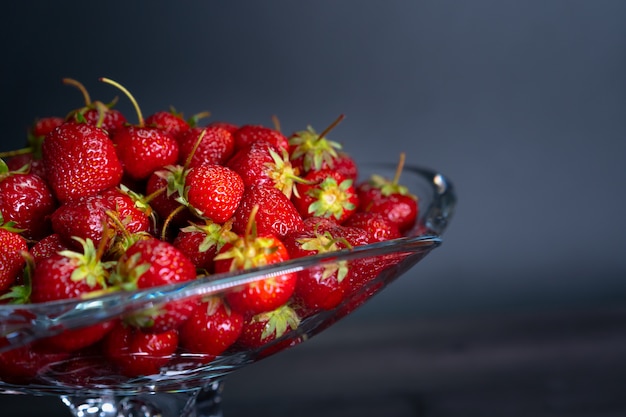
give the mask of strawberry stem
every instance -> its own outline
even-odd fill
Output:
[[[83,84],[76,80],[71,78],[63,78],[62,81],[65,85],[70,85],[76,87],[82,94],[84,98],[85,104],[86,106],[90,106],[92,102],[89,94],[87,90]]]
[[[344,119],[345,119],[345,115],[344,114],[340,114],[340,116],[332,123],[321,133],[318,136],[319,138],[323,138],[333,129]]]
[[[272,115],[272,120],[274,127],[275,130],[279,132],[281,132],[281,127],[280,122],[277,116],[276,115]]]
[[[193,148],[189,155],[187,157],[184,164],[183,169],[186,171],[191,163],[192,159],[204,137],[206,134],[206,129],[203,129],[195,143]]]
[[[125,87],[113,80],[103,77],[98,80],[114,86],[121,90],[130,100],[137,114],[138,118],[138,127],[144,127],[144,119],[142,113],[138,104],[136,100],[133,96]]]
[[[175,208],[177,209],[172,210],[164,221],[161,232],[161,240],[165,241],[166,239],[167,241],[167,231],[169,227],[169,225],[175,216],[181,212],[182,210],[186,208],[186,206],[182,205],[179,206]]]
[[[397,166],[393,181],[394,186],[395,185],[399,184],[399,180],[404,166],[406,157],[404,152],[401,152],[399,162]]]
[[[27,154],[34,152],[32,147],[27,147],[25,148],[2,152],[0,152],[0,158],[9,158],[15,156]]]

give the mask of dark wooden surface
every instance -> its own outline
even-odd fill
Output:
[[[626,416],[626,308],[595,309],[457,317],[418,317],[402,321],[344,320],[304,344],[240,370],[227,378],[223,401],[224,417],[265,416],[308,416],[465,417],[483,416],[584,417],[609,417]],[[18,396],[0,396],[0,415],[20,417],[47,416],[70,416],[56,398]]]

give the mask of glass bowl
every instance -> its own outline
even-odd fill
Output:
[[[26,374],[15,377],[0,371],[0,394],[54,395],[61,398],[73,415],[106,417],[129,416],[221,416],[220,401],[224,377],[242,367],[305,341],[352,312],[416,264],[442,243],[441,236],[450,221],[455,203],[454,188],[445,176],[432,170],[405,165],[401,180],[418,199],[419,213],[415,226],[401,238],[298,259],[234,274],[218,274],[196,279],[192,282],[137,291],[121,292],[94,298],[24,305],[0,305],[0,355],[9,355],[10,360],[21,364]],[[260,346],[245,348],[234,346],[215,357],[179,352],[169,356],[157,373],[135,377],[122,376],[95,349],[75,355],[37,356],[32,347],[64,332],[117,320],[124,316],[165,304],[194,297],[221,296],[243,285],[286,273],[304,271],[324,265],[347,265],[362,270],[361,282],[334,308],[311,311],[298,311],[299,322],[279,337]],[[360,178],[367,178],[372,174],[394,178],[395,164],[368,164],[360,167]]]

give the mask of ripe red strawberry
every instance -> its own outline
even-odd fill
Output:
[[[289,256],[286,247],[275,235],[258,235],[253,231],[255,217],[253,213],[244,234],[237,239],[225,245],[215,258],[215,273],[239,271],[289,260]],[[232,309],[245,315],[256,314],[274,309],[286,303],[292,295],[295,288],[297,277],[295,273],[287,273],[270,277],[244,285],[234,289],[226,294],[226,300]]]
[[[111,140],[115,143],[118,156],[127,176],[134,180],[143,180],[148,178],[153,172],[166,166],[175,164],[178,161],[179,149],[177,141],[171,135],[160,129],[151,127],[140,126],[124,126],[117,129]]]
[[[119,257],[115,273],[110,278],[111,282],[127,290],[152,288],[164,285],[190,281],[196,278],[196,270],[191,261],[180,251],[170,243],[154,238],[146,238],[135,242]],[[125,321],[137,327],[141,327],[145,332],[158,333],[176,328],[188,318],[197,304],[196,299],[171,302],[145,311],[141,311],[125,318]]]
[[[30,130],[29,134],[42,140],[49,133],[57,127],[65,122],[64,118],[53,116],[37,119]]]
[[[286,197],[280,190],[274,187],[266,185],[255,185],[245,188],[241,201],[233,216],[233,230],[238,233],[244,233],[254,207],[258,205],[258,213],[256,213],[255,222],[258,235],[275,235],[280,238],[290,233],[304,228],[304,224],[302,218],[291,200]]]
[[[373,212],[380,213],[396,224],[401,233],[405,232],[415,225],[419,210],[417,196],[411,193],[407,187],[399,183],[399,179],[403,168],[405,155],[401,154],[400,161],[393,179],[388,179],[379,175],[372,175],[369,180],[358,185],[357,190],[360,201],[360,211]]]
[[[259,140],[246,147],[239,149],[233,157],[228,161],[227,166],[239,174],[242,178],[246,186],[266,184],[277,188],[283,192],[288,198],[291,198],[296,182],[303,180],[298,176],[298,170],[293,168],[286,150],[280,150],[270,143],[263,140]]]
[[[213,273],[214,267],[214,258],[218,251],[227,243],[236,239],[237,235],[231,231],[232,222],[228,221],[223,224],[221,224],[208,220],[203,224],[193,223],[181,230],[173,241],[173,245],[181,251],[195,266],[197,270],[202,270],[208,274]]]
[[[309,312],[321,309],[331,309],[335,307],[343,300],[348,287],[348,281],[349,266],[347,261],[342,261],[335,263],[329,263],[310,267],[298,272],[298,279],[294,295],[296,302]],[[298,258],[337,251],[349,247],[345,240],[334,238],[330,231],[323,232],[319,231],[304,231],[291,234],[284,238],[284,242],[291,258]]]
[[[403,237],[396,224],[387,217],[380,213],[374,212],[355,212],[344,224],[345,226],[358,227],[365,230],[369,233],[372,242],[379,241],[383,241]]]
[[[286,305],[282,305],[274,310],[250,316],[244,322],[242,331],[237,343],[238,346],[255,349],[276,341],[275,340],[285,336],[297,329],[300,323],[300,319],[296,312],[290,307]],[[268,346],[272,354],[278,350]],[[282,348],[289,346],[289,340],[287,346],[279,345]]]
[[[178,163],[189,168],[204,164],[212,164],[223,165],[234,154],[235,144],[232,133],[222,127],[214,126],[196,127],[191,128],[177,137],[180,150]]]
[[[193,212],[199,217],[209,219],[219,223],[223,223],[232,217],[240,202],[244,191],[243,179],[237,173],[229,168],[219,165],[210,165],[206,164],[190,168],[185,178],[184,198]]]
[[[278,149],[282,151],[282,149],[289,150],[289,140],[278,130],[259,125],[243,125],[233,132],[233,135],[236,149],[241,149],[255,142],[260,140],[268,142],[274,145]]]
[[[88,92],[84,85],[76,80],[69,78],[63,78],[64,84],[76,87],[82,94],[86,105],[77,109],[70,113],[67,120],[79,120],[102,129],[110,135],[114,134],[116,130],[126,124],[127,120],[123,113],[118,110],[113,108],[117,102],[117,98],[107,104],[100,101],[92,101]]]
[[[28,173],[10,172],[5,164],[0,159],[0,210],[5,220],[13,222],[16,228],[21,229],[24,237],[33,240],[37,240],[48,234],[51,230],[49,215],[56,209],[57,203],[46,181],[37,175]]]
[[[42,153],[43,163],[46,170],[46,179],[50,185],[54,194],[58,200],[62,202],[88,195],[119,185],[123,172],[122,166],[116,154],[114,144],[102,129],[84,123],[68,122],[54,129],[45,139],[42,146]]]
[[[359,199],[351,179],[347,179],[336,171],[325,169],[311,171],[303,178],[305,182],[296,185],[299,194],[292,199],[295,206],[302,217],[332,217],[340,224],[344,222],[357,210],[359,203]]]
[[[113,330],[109,332],[103,343],[103,353],[119,370],[124,375],[130,377],[147,376],[159,373],[161,368],[171,360],[178,346],[178,334],[176,330],[170,330],[159,333],[147,333],[138,328],[119,323]]]
[[[148,116],[145,120],[145,126],[158,128],[164,131],[173,137],[176,138],[182,133],[190,129],[190,125],[182,116],[182,114],[178,113],[173,109],[169,111],[158,111]]]
[[[22,253],[27,252],[28,248],[26,240],[21,236],[11,223],[5,223],[0,212],[0,293],[4,292],[14,284],[24,268],[26,261]]]
[[[115,240],[111,240],[106,246],[106,250],[119,243],[124,244],[124,239],[133,234],[144,233],[150,230],[151,224],[149,215],[136,205],[134,200],[127,194],[117,188],[112,188],[94,195],[90,195],[64,203],[52,213],[51,219],[53,231],[61,236],[65,243],[70,246],[77,247],[76,241],[72,241],[73,236],[91,240],[98,246],[103,238],[110,238],[105,233],[105,224],[112,233]]]
[[[107,285],[107,280],[113,263],[100,261],[102,254],[97,251],[92,241],[75,238],[81,243],[83,250],[80,252],[68,250],[53,254],[47,258],[39,260],[35,265],[31,281],[31,301],[36,303],[81,297],[104,289]]]
[[[302,174],[322,169],[324,165],[329,168],[333,169],[335,159],[338,158],[338,152],[342,147],[340,143],[327,139],[326,136],[331,130],[343,120],[344,116],[340,115],[341,116],[337,119],[319,135],[310,125],[306,130],[295,132],[289,139],[289,150],[292,162],[294,166],[300,169]]]
[[[223,300],[217,296],[213,296],[199,304],[194,311],[191,318],[182,325],[179,331],[180,346],[185,353],[207,355],[202,362],[209,362],[216,356],[220,355],[236,341],[241,333],[243,325],[244,316],[226,306]]]

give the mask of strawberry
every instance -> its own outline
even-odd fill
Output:
[[[67,122],[53,130],[45,139],[42,146],[42,154],[43,162],[46,172],[46,178],[55,196],[61,203],[87,195],[95,194],[103,190],[119,185],[123,172],[122,166],[117,156],[113,143],[108,136],[102,129],[83,123]]]
[[[19,234],[19,230],[15,228],[12,222],[5,223],[0,212],[0,293],[4,292],[14,284],[25,266],[26,262],[23,253],[27,252],[28,248],[26,240]]]
[[[35,265],[31,280],[31,301],[36,303],[80,297],[91,296],[105,290],[113,262],[104,262],[100,260],[102,253],[96,250],[91,240],[82,240],[77,238],[83,246],[83,252],[76,252],[69,250],[58,252],[38,261]],[[97,324],[77,329],[63,331],[58,335],[45,339],[45,345],[53,349],[66,352],[78,350],[98,342],[112,327],[112,322],[105,321]]]
[[[67,250],[55,253],[46,258],[39,260],[35,265],[32,277],[31,301],[35,303],[74,298],[87,296],[105,289],[107,285],[107,280],[113,263],[100,261],[102,254],[97,251],[92,241],[75,238],[83,248],[82,252]]]
[[[129,235],[149,232],[151,226],[150,217],[142,208],[137,206],[132,198],[119,188],[112,188],[93,195],[84,196],[64,203],[52,213],[51,220],[53,231],[59,235],[67,245],[77,247],[76,241],[72,241],[73,236],[91,240],[98,246],[103,238],[108,238],[107,229],[114,231],[115,240],[108,242],[106,250],[116,244],[124,244],[124,240]]]
[[[145,126],[150,127],[154,127],[163,130],[171,136],[176,138],[185,131],[189,130],[190,126],[188,122],[182,117],[182,114],[178,113],[173,109],[169,111],[158,111],[148,116],[145,120]]]
[[[5,220],[13,222],[16,228],[22,229],[23,236],[34,241],[41,238],[50,232],[50,227],[49,215],[56,209],[57,203],[46,181],[34,174],[8,171],[8,167],[0,159],[0,211],[3,215]]]
[[[146,238],[135,242],[119,257],[115,273],[111,276],[110,281],[115,285],[128,290],[152,288],[164,285],[190,281],[196,278],[196,271],[192,262],[180,251],[170,243],[154,238]],[[190,316],[198,301],[192,300],[175,301],[133,314],[125,318],[126,322],[142,329],[146,332],[153,333],[158,333],[176,328]]]
[[[242,331],[244,316],[226,306],[222,299],[217,296],[212,296],[205,300],[197,306],[190,319],[185,322],[179,330],[180,345],[184,352],[206,356],[206,363],[221,354],[237,340]]]
[[[111,134],[112,140],[116,146],[118,156],[124,168],[125,175],[134,180],[145,180],[156,170],[177,162],[179,151],[178,144],[174,137],[163,130],[156,127],[147,127],[140,108],[136,100],[128,90],[115,81],[105,78],[100,79],[118,88],[127,95],[134,107],[138,118],[138,124],[120,126]]]
[[[359,209],[361,211],[380,213],[396,224],[401,233],[405,232],[409,229],[414,226],[419,212],[417,196],[411,193],[406,186],[399,184],[399,179],[404,163],[405,155],[401,154],[400,160],[394,178],[390,180],[379,175],[372,175],[369,180],[358,185],[357,190],[361,205]]]
[[[235,240],[223,246],[214,260],[216,273],[239,271],[276,263],[288,260],[289,256],[287,250],[282,241],[273,235],[258,235],[254,230],[255,214],[259,210],[256,206],[250,218],[245,233]],[[255,314],[272,310],[286,303],[292,295],[295,288],[297,277],[295,273],[287,273],[270,277],[244,285],[233,290],[226,294],[226,300],[232,309],[246,315]]]
[[[117,98],[107,104],[100,101],[92,101],[88,92],[84,85],[78,81],[70,78],[64,78],[62,83],[76,87],[82,94],[86,105],[71,112],[67,119],[70,120],[81,120],[88,124],[102,129],[109,134],[113,135],[117,129],[125,125],[127,120],[123,113],[118,110],[113,108],[117,101]]]
[[[372,242],[376,242],[394,239],[402,237],[402,236],[396,224],[387,217],[380,213],[374,212],[355,212],[344,224],[345,226],[354,227],[358,227],[365,230],[369,233]]]
[[[347,290],[349,280],[345,278],[349,272],[348,261],[341,261],[336,263],[329,263],[310,267],[298,272],[298,279],[295,291],[293,296],[301,306],[308,311],[314,311],[320,309],[331,309],[335,307],[342,301]],[[319,254],[333,252],[350,247],[345,240],[334,238],[330,231],[323,232],[317,231],[304,231],[290,234],[283,240],[291,258],[299,258]]]
[[[235,144],[233,136],[229,131],[221,127],[215,126],[207,127],[193,127],[179,135],[177,138],[180,150],[179,159],[179,163],[188,167],[193,167],[204,164],[214,164],[223,165],[232,155],[235,148]]]
[[[278,339],[287,335],[297,329],[300,323],[300,319],[295,310],[285,304],[273,310],[250,316],[244,321],[241,335],[237,341],[237,345],[243,347],[256,349],[274,342]],[[272,346],[268,346],[267,349],[272,349],[271,353],[275,353],[278,349],[276,349]],[[287,345],[280,345],[281,349],[291,344],[291,340],[287,340]]]
[[[298,170],[293,168],[289,159],[289,155],[286,150],[280,150],[270,143],[263,140],[259,140],[243,148],[239,149],[233,157],[227,162],[227,166],[239,174],[242,178],[246,186],[258,184],[267,184],[275,187],[282,191],[289,198],[291,198],[296,182],[302,181],[298,174]]]
[[[188,257],[195,266],[197,270],[202,270],[208,274],[213,272],[214,262],[214,258],[218,251],[227,243],[232,241],[238,237],[232,230],[231,232],[232,222],[228,221],[223,224],[216,223],[210,220],[206,220],[204,224],[191,223],[188,227],[182,228],[174,240],[173,245],[181,251],[184,255]]]
[[[255,220],[258,235],[274,234],[280,238],[291,232],[303,229],[304,225],[302,218],[291,200],[286,197],[285,194],[275,187],[266,185],[254,185],[245,188],[241,201],[233,216],[233,230],[238,233],[244,233],[254,207],[258,205],[258,211]]]
[[[317,134],[315,130],[309,125],[306,130],[295,132],[289,139],[289,151],[293,165],[299,168],[303,174],[313,171],[320,170],[325,165],[327,168],[334,169],[334,161],[338,156],[338,151],[343,147],[337,142],[326,139],[326,135],[343,120],[344,116],[340,115],[337,119],[320,134]]]
[[[146,179],[156,170],[176,163],[178,159],[179,149],[177,141],[169,134],[159,128],[146,127],[140,126],[125,126],[117,129],[111,140],[115,143],[118,156],[127,176],[134,180],[142,180]]]
[[[310,171],[304,178],[304,183],[295,184],[299,194],[292,199],[296,208],[302,217],[332,217],[340,224],[347,220],[358,208],[359,199],[352,180],[344,177],[337,171],[327,169]]]
[[[124,375],[130,377],[147,376],[159,373],[161,368],[171,360],[178,346],[178,334],[176,330],[170,330],[159,333],[147,333],[137,328],[119,322],[113,330],[109,332],[103,342],[103,353],[119,370]]]
[[[289,148],[289,141],[280,131],[260,125],[251,125],[243,125],[233,132],[234,141],[236,149],[241,149],[255,142],[260,140],[268,142],[274,145],[278,149],[282,151],[283,149],[288,150]]]
[[[232,217],[240,202],[244,191],[243,179],[232,169],[219,165],[206,164],[190,168],[185,180],[184,198],[191,209],[198,217],[209,219],[219,223],[223,223]]]

